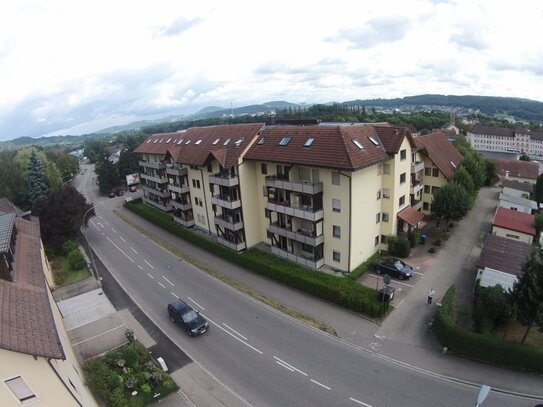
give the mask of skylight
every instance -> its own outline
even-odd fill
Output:
[[[453,161],[450,161],[450,162],[454,169],[455,168],[456,169],[457,168]]]
[[[147,143],[150,143],[151,141],[151,139],[149,139],[148,138]]]
[[[175,138],[172,143],[175,144],[177,142],[177,138]]]
[[[287,146],[291,140],[291,137],[283,137],[279,143],[280,146]]]
[[[231,138],[227,138],[224,142],[223,145],[225,145],[229,144],[229,143],[231,140]]]
[[[177,144],[182,144],[184,140],[185,139],[180,139]]]
[[[367,138],[376,146],[380,145],[379,141],[374,138],[370,136]]]
[[[304,147],[309,147],[314,143],[315,139],[316,138],[308,138],[304,144]]]
[[[195,143],[195,145],[198,145],[202,143],[202,142],[201,138],[199,141],[198,139]]]
[[[165,140],[163,139],[164,138],[160,139],[159,143],[161,143]]]
[[[188,139],[185,143],[186,145],[190,144],[191,140],[192,139]]]
[[[242,138],[238,139],[235,143],[236,146],[242,145],[241,144],[244,140],[244,138]]]
[[[355,139],[352,139],[352,141],[360,150],[363,149],[363,145],[361,144],[359,140]]]
[[[217,145],[219,143],[220,139],[221,138],[217,138],[212,144],[213,145]]]
[[[258,142],[257,144],[260,145],[264,144],[265,140],[265,137],[262,137]]]
[[[172,139],[173,138],[169,138],[166,142],[167,143],[169,143]]]
[[[153,142],[153,143],[157,143],[158,139],[159,138],[155,138]]]

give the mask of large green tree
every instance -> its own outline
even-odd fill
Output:
[[[28,199],[27,187],[28,183],[24,178],[23,174],[26,172],[26,162],[23,167],[23,163],[17,160],[17,151],[13,150],[1,150],[0,155],[0,197],[4,197],[8,199],[21,209],[30,209],[30,205]]]
[[[448,228],[449,222],[459,220],[467,214],[471,207],[472,203],[472,198],[463,186],[455,182],[450,182],[434,193],[431,207],[431,211],[434,216],[439,219],[443,219],[446,223]]]
[[[512,308],[508,293],[499,285],[491,287],[478,287],[473,316],[474,322],[474,329],[478,332],[487,334],[492,332],[497,328],[504,325],[511,318],[512,312]]]
[[[55,163],[58,170],[61,175],[63,183],[70,181],[79,171],[79,164],[77,160],[74,156],[70,154],[65,151],[51,150],[46,153],[49,160]]]
[[[27,167],[28,191],[29,197],[29,201],[33,207],[37,201],[47,195],[49,189],[46,180],[46,174],[45,167],[41,160],[37,156],[35,152],[33,151],[30,156],[30,158]]]
[[[120,181],[117,165],[112,163],[104,153],[101,158],[96,165],[96,171],[98,179],[99,189],[102,194],[106,194],[110,192],[113,188],[119,185]]]
[[[539,204],[543,203],[543,174],[542,174],[538,176],[535,187],[534,188],[534,198],[538,204],[539,208]]]
[[[465,167],[462,164],[455,172],[453,180],[457,183],[463,186],[466,191],[472,196],[476,191],[474,183],[472,178],[467,171]]]

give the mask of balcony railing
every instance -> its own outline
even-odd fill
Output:
[[[423,161],[419,161],[417,162],[411,163],[411,173],[413,173],[414,174],[424,170],[425,166]]]
[[[171,205],[175,208],[177,208],[183,211],[189,210],[192,209],[192,205],[191,202],[187,201],[188,202],[180,202],[175,200],[171,200]]]
[[[170,196],[170,192],[167,190],[166,189],[162,190],[155,189],[150,187],[146,185],[144,185],[143,188],[143,190],[147,192],[155,195],[159,197],[165,198],[169,198]]]
[[[150,162],[142,160],[141,160],[137,163],[139,163],[139,166],[157,169],[165,169],[166,167],[166,163],[162,162]]]
[[[297,231],[294,231],[289,228],[282,227],[276,224],[271,224],[268,228],[269,232],[277,234],[299,242],[313,246],[317,246],[323,243],[324,239],[324,235],[316,236],[313,231],[301,229],[297,229]]]
[[[245,242],[235,243],[228,241],[227,240],[220,237],[217,237],[217,243],[218,243],[231,249],[236,251],[240,251],[246,248],[246,244]]]
[[[209,183],[228,187],[239,185],[239,177],[236,175],[232,175],[228,173],[218,173],[209,176]]]
[[[167,167],[166,169],[166,173],[170,175],[178,176],[182,176],[187,175],[187,168],[183,168]]]
[[[244,226],[242,221],[234,221],[233,219],[225,218],[222,216],[216,216],[214,219],[214,223],[217,225],[221,226],[230,230],[237,231],[241,229],[243,229]]]
[[[162,211],[166,212],[170,212],[174,209],[173,208],[169,203],[167,204],[156,202],[152,200],[145,197],[143,197],[143,200],[145,203],[162,210]]]
[[[171,184],[172,183],[168,184],[168,187],[171,192],[175,192],[180,194],[189,193],[190,191],[190,187],[187,185],[181,185]]]
[[[174,221],[174,222],[178,223],[185,227],[191,227],[195,225],[195,223],[194,219],[186,220],[184,220],[181,218],[175,216],[173,217]]]
[[[324,213],[323,209],[314,210],[313,208],[309,207],[297,207],[287,206],[290,204],[288,202],[274,201],[267,201],[267,208],[268,210],[286,214],[295,217],[312,221],[317,221],[323,218]]]
[[[211,203],[221,207],[229,209],[236,209],[241,207],[241,203],[240,199],[233,200],[229,197],[221,197],[220,195],[216,195],[211,198]]]
[[[318,269],[324,265],[324,259],[322,258],[317,260],[304,257],[296,255],[285,250],[279,248],[275,246],[271,246],[271,252],[274,254],[292,261],[310,268],[314,269]]]
[[[143,179],[144,179],[155,182],[160,184],[164,184],[168,183],[168,178],[164,176],[163,177],[151,175],[143,173],[140,173],[140,177]]]
[[[315,194],[319,193],[323,191],[323,183],[321,182],[314,183],[307,181],[290,181],[278,179],[275,177],[269,176],[271,177],[266,177],[265,181],[267,187],[272,187],[301,193],[310,194]]]
[[[410,190],[410,194],[416,194],[424,188],[422,187],[424,187],[422,183],[416,183],[413,185],[411,185]]]

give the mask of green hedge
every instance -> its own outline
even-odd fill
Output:
[[[519,343],[505,341],[493,336],[475,333],[464,329],[456,325],[454,318],[454,301],[456,288],[453,284],[442,299],[442,303],[433,325],[433,329],[441,343],[454,353],[476,360],[513,369],[543,373],[543,350]]]
[[[389,304],[379,302],[375,290],[356,283],[356,278],[349,278],[339,277],[306,268],[257,249],[249,249],[241,253],[237,253],[174,223],[171,216],[144,204],[139,199],[125,203],[125,207],[133,212],[175,235],[195,245],[256,273],[266,276],[300,290],[327,300],[354,311],[365,314],[371,317],[380,317],[388,311]],[[369,260],[357,268],[353,277],[360,276],[370,268],[376,256],[372,256]]]

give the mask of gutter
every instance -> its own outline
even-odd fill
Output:
[[[351,255],[352,249],[351,245],[352,239],[352,226],[351,222],[352,214],[352,178],[351,176],[340,171],[339,170],[339,174],[344,176],[348,178],[349,182],[349,209],[348,214],[349,234],[349,238],[348,245],[349,249],[348,264],[348,272],[351,272]]]
[[[76,396],[74,395],[72,391],[68,386],[62,379],[58,372],[56,370],[51,362],[51,360],[54,358],[47,358],[47,361],[51,368],[53,370],[60,381],[72,396],[76,402],[79,406],[83,407],[83,406]]]

